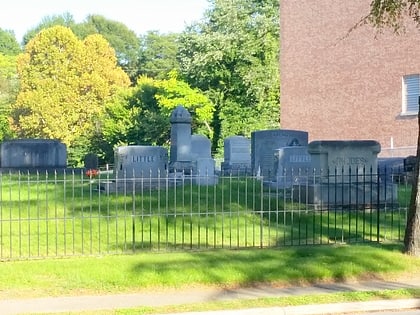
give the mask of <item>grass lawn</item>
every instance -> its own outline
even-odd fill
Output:
[[[5,261],[1,263],[0,274],[0,298],[36,297],[89,294],[110,294],[172,289],[178,289],[196,287],[219,287],[223,288],[242,287],[263,283],[268,283],[281,286],[302,285],[320,282],[328,282],[363,279],[391,279],[401,274],[420,273],[420,260],[402,254],[400,245],[386,244],[382,245],[341,245],[302,247],[294,247],[283,249],[223,250],[200,252],[174,253],[148,253],[132,255],[52,259],[21,261]]]
[[[206,287],[227,288],[245,287],[263,283],[278,286],[307,285],[311,283],[374,279],[393,279],[403,275],[420,274],[420,260],[402,254],[400,242],[405,224],[405,209],[400,208],[377,211],[366,209],[310,211],[305,205],[279,198],[278,192],[267,191],[257,181],[226,179],[214,187],[185,186],[158,190],[147,190],[136,193],[101,194],[94,189],[97,185],[76,176],[47,178],[29,176],[18,178],[10,176],[0,177],[0,299],[35,297],[130,293]],[[155,309],[147,308],[116,311],[108,314],[147,314],[180,311],[314,303],[319,301],[320,297],[293,297],[284,299],[263,299],[191,306],[170,307]],[[419,295],[419,290],[393,290],[392,292],[352,293],[329,295],[324,301],[362,300],[390,296],[410,297]]]
[[[98,185],[110,178],[99,178],[92,182],[81,174],[72,174],[67,175],[47,174],[26,175],[0,174],[0,260],[50,257],[103,255],[139,253],[148,250],[154,251],[237,248],[280,247],[295,245],[308,245],[370,242],[375,241],[400,241],[403,237],[405,224],[408,186],[399,186],[399,207],[371,208],[325,208],[319,211],[309,205],[294,201],[284,190],[263,187],[262,183],[254,178],[220,178],[217,185],[203,187],[186,183],[179,186],[169,186],[166,180],[159,189],[145,187],[139,190],[130,191],[130,182],[124,189],[111,193],[97,191]]]

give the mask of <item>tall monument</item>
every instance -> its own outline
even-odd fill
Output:
[[[192,170],[191,141],[191,115],[183,106],[179,105],[172,111],[170,118],[171,128],[170,162],[169,167],[170,172],[175,172],[180,171],[188,173]]]

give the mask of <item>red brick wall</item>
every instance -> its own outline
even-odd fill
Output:
[[[285,129],[296,129],[309,131],[309,140],[351,140],[372,139],[380,142],[385,156],[387,146],[391,147],[391,137],[395,147],[413,147],[411,155],[417,142],[417,120],[415,116],[402,116],[402,75],[420,73],[420,30],[409,24],[406,33],[398,36],[389,31],[379,34],[369,25],[361,26],[348,34],[349,29],[368,13],[371,0],[281,0],[280,10],[281,46],[280,68],[281,78],[281,127]]]

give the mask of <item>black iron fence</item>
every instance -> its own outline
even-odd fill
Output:
[[[0,260],[63,256],[111,254],[144,251],[167,251],[220,248],[277,247],[296,245],[398,241],[403,240],[411,187],[403,172],[376,173],[371,172],[353,173],[338,169],[332,174],[314,170],[274,177],[269,180],[254,176],[229,175],[219,176],[189,176],[185,175],[131,178],[126,173],[117,177],[109,172],[90,172],[88,177],[82,170],[26,172],[4,172],[0,174]]]

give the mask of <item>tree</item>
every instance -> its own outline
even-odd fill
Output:
[[[44,17],[39,24],[26,32],[23,37],[23,46],[26,46],[32,38],[33,39],[41,30],[55,26],[63,26],[73,28],[76,24],[73,17],[70,13],[67,12],[60,15],[53,15]]]
[[[102,35],[109,43],[114,50],[119,64],[129,76],[134,84],[137,74],[137,65],[140,42],[135,33],[122,23],[108,19],[99,15],[89,15],[83,23],[75,23],[73,16],[67,12],[61,15],[55,15],[44,17],[39,25],[29,31],[24,35],[23,44],[25,45],[42,30],[54,26],[65,26],[70,28],[79,39],[85,39],[88,35],[98,34]]]
[[[213,148],[222,148],[223,138],[232,135],[244,135],[249,136],[252,131],[259,129],[279,128],[279,92],[280,88],[278,67],[279,57],[279,0],[212,0],[210,10],[206,12],[204,21],[191,26],[180,38],[180,49],[179,56],[181,71],[187,82],[205,92],[216,106],[215,114],[211,125],[214,130]]]
[[[364,18],[364,22],[368,21],[378,28],[387,27],[393,28],[395,32],[399,32],[406,18],[411,18],[420,27],[420,20],[419,14],[420,4],[420,0],[373,0],[371,3],[371,12]],[[407,219],[404,242],[404,252],[410,255],[420,256],[420,181],[419,177],[420,159],[420,111],[418,117],[418,128],[417,155],[415,171],[415,182],[412,188],[410,203]]]
[[[13,137],[13,135],[9,125],[9,119],[11,106],[15,101],[17,95],[18,87],[18,81],[16,69],[16,56],[5,55],[0,52],[0,141]]]
[[[128,90],[121,90],[106,106],[106,111],[101,126],[101,132],[96,139],[100,156],[106,161],[112,161],[114,147],[118,145],[128,145],[132,144],[143,145],[168,145],[170,140],[170,115],[173,109],[180,104],[186,107],[192,114],[192,128],[195,133],[206,135],[211,138],[212,134],[209,123],[212,119],[214,107],[208,98],[197,89],[192,88],[185,82],[178,79],[177,74],[174,70],[169,75],[169,79],[163,80],[157,80],[143,76],[139,78],[136,85]]]
[[[82,158],[79,144],[92,136],[98,124],[98,120],[104,109],[104,103],[121,87],[126,87],[130,84],[128,77],[117,65],[114,51],[101,35],[91,35],[81,42],[70,29],[62,26],[56,26],[43,30],[27,44],[24,54],[20,55],[18,59],[18,70],[21,86],[16,102],[12,108],[13,125],[18,135],[24,137],[59,139],[68,146],[70,164],[79,164]],[[74,152],[80,152],[78,156],[74,156]]]
[[[156,31],[152,31],[141,37],[141,46],[138,67],[138,75],[145,76],[157,79],[166,79],[169,72],[173,70],[179,71],[179,64],[177,59],[178,45],[177,39],[178,41],[179,34],[172,33],[170,34],[160,34]]]
[[[4,30],[0,28],[0,53],[5,54],[3,55],[13,56],[17,55],[21,52],[21,48],[18,42],[17,41],[13,31]]]
[[[403,29],[404,21],[407,18],[411,18],[418,25],[420,25],[420,17],[419,13],[420,7],[420,0],[372,0],[371,5],[371,12],[362,20],[371,22],[375,27],[389,27],[393,28],[396,33]]]
[[[83,23],[76,25],[72,28],[73,32],[80,38],[84,38],[89,35],[94,34],[100,34],[106,39],[114,50],[118,61],[118,65],[128,74],[132,82],[135,83],[137,72],[137,67],[138,55],[140,47],[140,42],[135,32],[131,30],[124,24],[120,22],[111,20],[99,15],[89,15]]]

